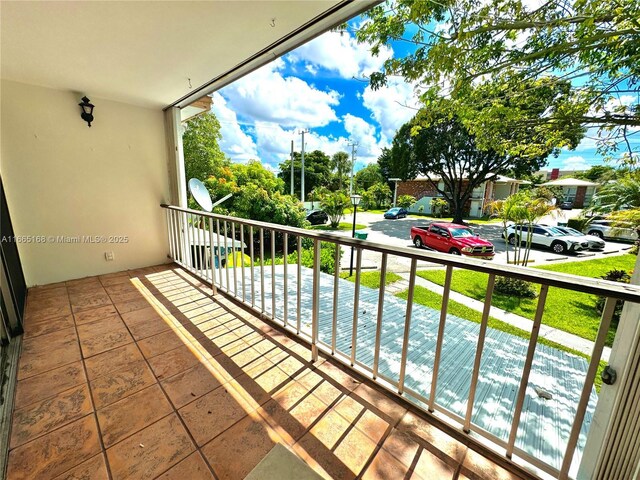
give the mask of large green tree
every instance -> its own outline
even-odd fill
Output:
[[[320,186],[326,186],[331,183],[332,171],[332,167],[331,158],[323,152],[319,150],[315,150],[310,152],[305,152],[305,196],[314,189]],[[298,152],[294,152],[294,195],[299,198],[301,189],[301,154]],[[284,184],[285,192],[290,193],[291,165],[291,160],[288,159],[279,165],[279,170],[278,177],[283,180]]]
[[[399,75],[416,85],[426,106],[437,104],[443,96],[451,100],[450,109],[477,139],[480,146],[515,155],[538,155],[549,147],[573,146],[586,127],[599,127],[606,140],[599,145],[602,152],[631,162],[638,157],[639,144],[627,141],[632,129],[640,125],[640,3],[636,0],[579,0],[532,2],[525,0],[491,0],[487,2],[472,0],[395,0],[391,3],[376,6],[367,13],[368,19],[358,33],[359,40],[371,44],[374,55],[395,41],[412,42],[416,48],[402,49],[406,54],[386,60],[382,71],[370,75],[373,88],[383,86],[390,76]]]
[[[462,122],[443,113],[439,118],[435,118],[428,127],[416,127],[416,119],[408,124],[414,128],[400,128],[393,143],[403,144],[402,155],[391,159],[393,163],[403,164],[410,163],[411,170],[423,174],[448,203],[455,222],[459,223],[463,222],[463,214],[466,203],[470,200],[473,190],[497,175],[519,175],[535,171],[545,164],[549,152],[536,157],[532,156],[518,157],[490,149],[482,149],[478,147],[475,136],[468,131]]]
[[[360,191],[365,191],[375,184],[384,182],[386,177],[381,170],[379,164],[371,163],[354,174],[354,182],[355,190]]]
[[[185,166],[186,180],[193,178],[205,180],[211,176],[220,175],[223,168],[228,166],[229,162],[219,146],[219,142],[221,138],[220,125],[214,113],[209,112],[188,120],[185,125],[185,130],[182,137]]]

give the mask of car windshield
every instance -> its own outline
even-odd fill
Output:
[[[562,229],[568,233],[568,234],[576,236],[582,236],[583,234],[583,233],[579,231],[572,228],[565,227]]]
[[[457,238],[470,237],[474,236],[471,230],[470,229],[462,228],[451,228],[450,230],[452,237]]]
[[[399,211],[401,209],[397,208],[393,208],[387,211],[389,212],[386,213],[395,213]]]
[[[562,236],[567,235],[566,233],[556,228],[550,227],[552,228],[548,228],[548,230],[551,234],[553,236]]]

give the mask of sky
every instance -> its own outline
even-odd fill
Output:
[[[377,161],[383,147],[389,147],[397,129],[412,118],[419,105],[413,86],[398,78],[392,78],[386,87],[373,91],[365,78],[372,72],[379,71],[385,59],[396,53],[403,54],[399,45],[384,49],[378,57],[371,56],[367,45],[357,43],[353,32],[362,20],[357,18],[349,23],[350,28],[343,32],[328,32],[213,94],[213,110],[220,122],[222,135],[221,148],[233,162],[243,163],[251,159],[259,159],[269,170],[278,171],[278,165],[289,157],[293,140],[295,151],[301,151],[302,130],[310,130],[304,136],[306,152],[318,149],[330,155],[340,151],[352,152],[351,144],[357,142],[355,171]],[[563,150],[558,158],[550,157],[547,169],[580,170],[605,162],[596,152],[596,141],[586,137],[574,151]],[[590,131],[588,136],[595,137],[596,131]]]

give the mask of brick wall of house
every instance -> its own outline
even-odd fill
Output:
[[[411,195],[418,199],[426,196],[430,197],[434,197],[439,195],[437,191],[434,187],[429,181],[423,180],[412,181],[398,182],[398,188],[397,193],[398,197],[402,195]]]

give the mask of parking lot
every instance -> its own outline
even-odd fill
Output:
[[[358,212],[356,218],[358,224],[367,225],[363,231],[368,232],[368,240],[391,246],[413,247],[410,235],[411,226],[429,225],[434,220],[430,218],[413,216],[397,220],[386,220],[379,213]],[[606,241],[606,247],[602,252],[585,251],[574,254],[566,254],[560,255],[546,249],[535,247],[531,249],[529,265],[533,266],[553,262],[595,258],[618,254],[626,251],[633,246],[629,243]],[[494,244],[496,255],[493,261],[497,263],[507,264],[506,251],[507,243],[501,238],[502,228],[501,223],[487,224],[475,224],[470,220],[470,226],[473,231]],[[559,216],[549,216],[538,222],[553,226],[559,222],[566,222],[568,218],[572,218],[580,215],[580,210],[562,211]],[[397,257],[390,257],[388,267],[390,271],[409,271],[410,260]],[[363,268],[376,268],[380,262],[380,253],[363,251]],[[349,252],[344,252],[341,264],[342,269],[348,268],[350,260]],[[352,223],[353,217],[348,214],[343,221]],[[342,235],[351,236],[351,232],[341,231]],[[514,251],[510,246],[510,260]],[[425,263],[422,267],[434,266]]]

